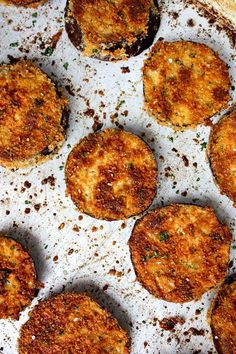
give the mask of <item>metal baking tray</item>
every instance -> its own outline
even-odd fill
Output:
[[[227,223],[235,237],[236,232],[235,223],[236,211],[231,201],[220,193],[214,181],[206,154],[206,149],[210,128],[201,126],[193,130],[178,132],[158,124],[143,111],[142,65],[149,50],[125,62],[110,63],[83,57],[71,44],[64,29],[64,15],[65,1],[53,0],[36,9],[28,9],[0,6],[0,62],[8,62],[10,57],[26,57],[33,60],[56,82],[64,89],[69,101],[71,113],[66,142],[57,156],[39,167],[19,170],[13,172],[0,168],[0,193],[1,231],[7,233],[25,246],[35,260],[39,278],[45,285],[33,302],[31,308],[41,299],[53,293],[68,290],[87,291],[93,298],[110,311],[129,332],[132,339],[132,354],[215,353],[206,316],[214,291],[206,294],[199,301],[182,304],[174,304],[159,300],[150,294],[136,281],[127,243],[137,216],[124,221],[107,222],[94,219],[78,212],[69,197],[65,197],[64,167],[68,154],[75,143],[98,127],[120,126],[142,137],[153,149],[158,162],[158,178],[157,195],[151,207],[163,205],[173,202],[193,203],[212,206],[221,220]],[[197,9],[181,0],[169,1],[161,1],[161,26],[154,41],[161,37],[165,40],[190,40],[205,43],[219,53],[220,57],[228,63],[232,81],[231,106],[236,98],[236,93],[233,89],[236,83],[235,47],[227,30],[218,28],[216,24],[199,13]],[[17,341],[20,327],[27,319],[28,309],[23,312],[19,321],[0,320],[0,353],[17,354]],[[174,331],[163,330],[158,324],[161,319],[179,315],[185,319],[183,324],[177,324]],[[231,247],[231,267],[228,271],[233,272],[235,265],[235,247]],[[218,120],[223,112],[213,119]]]

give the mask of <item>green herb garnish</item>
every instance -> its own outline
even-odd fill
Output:
[[[54,48],[50,47],[47,47],[43,53],[42,51],[42,55],[49,56],[51,56],[53,54]]]
[[[165,231],[163,232],[161,232],[160,235],[160,241],[162,242],[166,241],[169,237],[169,233]]]
[[[201,151],[203,151],[206,147],[207,146],[207,142],[204,142],[200,144],[201,146]]]
[[[9,47],[10,45],[10,48],[14,48],[19,46],[19,42],[12,42],[14,43],[10,43]]]
[[[63,64],[63,67],[66,69],[64,70],[68,70],[69,63],[67,62]]]

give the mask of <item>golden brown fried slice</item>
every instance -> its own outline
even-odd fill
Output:
[[[86,354],[90,353],[97,354],[105,353],[116,354],[127,354],[130,352],[128,335],[119,325],[117,321],[107,311],[102,309],[99,305],[87,296],[79,293],[64,293],[40,302],[31,312],[29,320],[21,328],[19,343],[19,354],[26,354]]]
[[[214,342],[217,352],[221,354],[236,354],[236,274],[233,274],[226,279],[219,289],[215,297],[209,312],[210,323]]]
[[[200,124],[209,124],[211,117],[222,109],[226,107],[230,98],[229,94],[230,82],[227,66],[212,49],[203,44],[183,41],[177,42],[157,42],[154,46],[149,56],[144,65],[143,72],[145,107],[150,114],[155,117],[160,124],[172,126],[178,128],[183,128]]]
[[[18,319],[21,311],[31,303],[32,299],[36,296],[37,292],[41,285],[37,280],[36,273],[33,261],[27,252],[23,249],[21,245],[15,241],[0,234],[0,318],[7,319],[7,318]]]
[[[110,1],[104,0],[68,0],[65,14],[66,28],[69,37],[72,43],[87,56],[93,57],[104,60],[124,60],[133,55],[137,55],[152,44],[154,38],[159,27],[159,12],[156,0],[114,0]]]
[[[209,154],[211,166],[212,170],[220,189],[222,193],[227,195],[236,204],[236,111],[234,110],[223,117],[213,128],[210,137],[209,150]]]
[[[165,300],[180,303],[198,299],[207,291],[215,287],[224,277],[227,270],[229,255],[229,250],[231,239],[231,235],[227,227],[219,222],[212,209],[192,205],[174,204],[166,207],[155,209],[136,222],[129,243],[132,261],[136,272],[137,278],[143,285],[148,290],[157,297]]]
[[[39,164],[50,158],[61,146],[64,140],[65,132],[65,108],[67,101],[56,88],[50,79],[42,71],[29,61],[21,60],[14,64],[4,64],[0,65],[0,165],[11,169]]]
[[[67,193],[69,194],[79,210],[96,218],[110,220],[124,219],[142,212],[151,204],[156,192],[157,169],[155,160],[152,152],[145,142],[135,135],[125,131],[116,129],[106,129],[104,131],[89,135],[80,141],[80,143],[73,148],[68,158],[65,171],[67,188]]]
[[[0,0],[0,3],[2,3],[6,5],[12,5],[26,7],[30,7],[34,8],[45,3],[48,0],[40,0],[42,1],[36,0]]]

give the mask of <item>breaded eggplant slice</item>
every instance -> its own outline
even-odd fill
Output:
[[[236,109],[223,117],[213,128],[211,132],[209,143],[209,153],[211,168],[219,187],[222,194],[226,194],[236,205]]]
[[[222,109],[226,107],[229,100],[230,79],[227,64],[222,60],[218,56],[214,51],[205,45],[186,41],[170,42],[159,42],[154,45],[150,54],[144,65],[143,74],[145,108],[150,115],[156,118],[158,123],[174,127],[178,129],[182,129],[195,126],[199,124],[210,124],[210,118]]]
[[[235,273],[226,278],[216,294],[210,309],[209,312],[209,316],[211,329],[216,350],[220,354],[236,354],[236,273]]]
[[[20,312],[30,304],[33,299],[37,294],[38,290],[42,285],[37,280],[35,267],[32,259],[19,243],[3,235],[0,235],[0,319],[19,319]]]
[[[207,291],[213,288],[222,281],[226,273],[228,264],[230,243],[232,237],[227,227],[219,222],[216,216],[211,208],[192,205],[176,204],[161,208],[155,209],[136,222],[129,243],[131,257],[137,277],[140,282],[147,290],[158,298],[172,302],[181,303],[198,299]]]
[[[130,341],[128,335],[119,325],[117,321],[107,311],[103,309],[94,301],[86,295],[81,293],[62,293],[46,300],[40,302],[29,314],[29,319],[22,327],[20,332],[19,349],[19,354],[79,354],[98,354],[102,353],[121,354],[126,354],[130,353],[129,347]]]
[[[0,0],[0,3],[3,3],[5,5],[13,5],[23,7],[29,7],[34,8],[39,6],[40,5],[44,4],[47,0],[40,0],[42,1],[34,0]]]
[[[137,136],[131,133],[122,130],[114,129],[106,129],[106,130],[89,135],[81,140],[73,149],[69,155],[67,162],[65,171],[67,188],[67,192],[71,197],[73,201],[80,211],[99,219],[114,220],[125,219],[142,212],[152,203],[156,193],[157,168],[154,156],[151,150],[146,143]]]
[[[57,89],[50,79],[38,68],[32,62],[21,60],[13,64],[4,64],[0,65],[0,165],[12,169],[37,165],[51,158],[56,153],[63,143],[65,136],[65,109],[67,101]]]
[[[151,45],[159,27],[160,21],[158,5],[156,0],[116,0],[112,1],[102,0],[68,0],[65,12],[65,27],[69,37],[74,46],[87,56],[103,60],[124,60],[132,56],[136,56]]]

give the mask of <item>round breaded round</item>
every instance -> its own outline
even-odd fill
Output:
[[[22,327],[20,332],[19,349],[19,354],[78,354],[76,353],[85,354],[89,353],[98,354],[102,353],[121,354],[126,354],[130,353],[129,346],[130,343],[128,335],[119,325],[117,321],[107,311],[103,309],[94,301],[86,295],[79,293],[62,293],[46,300],[40,302],[29,314],[29,319]]]
[[[104,60],[124,60],[131,56],[136,56],[151,45],[158,29],[160,23],[158,6],[156,0],[118,0],[114,1],[100,0],[68,0],[65,13],[65,27],[69,37],[74,46],[87,56]]]
[[[4,64],[0,65],[0,165],[12,169],[37,165],[51,158],[54,153],[56,153],[63,143],[65,136],[65,109],[67,101],[57,89],[50,79],[38,68],[32,62],[21,60],[13,64]]]
[[[181,303],[198,299],[207,291],[215,287],[224,277],[226,273],[228,264],[231,235],[227,227],[219,222],[212,209],[208,207],[203,207],[191,205],[174,204],[161,208],[155,209],[136,222],[129,243],[133,265],[138,279],[146,289],[158,298],[172,302]]]
[[[32,258],[29,255],[22,247],[19,243],[3,235],[0,235],[0,319],[18,319],[21,311],[30,304],[32,300],[36,295],[41,285],[37,280],[36,272]]]
[[[15,0],[0,0],[0,3],[2,3],[6,5],[12,5],[26,7],[30,7],[34,8],[45,3],[47,0]]]
[[[163,125],[167,125],[181,129],[199,124],[210,124],[210,118],[222,109],[226,107],[230,98],[229,94],[230,84],[229,74],[227,64],[222,61],[214,51],[205,45],[186,41],[170,42],[162,42],[158,41],[154,46],[148,58],[145,62],[143,70],[143,75],[145,106],[148,113],[156,118],[157,122]]]
[[[137,136],[131,133],[122,130],[114,129],[106,129],[106,130],[89,135],[80,141],[80,143],[73,148],[68,158],[65,171],[67,188],[67,192],[80,211],[99,219],[114,220],[124,219],[142,212],[151,204],[156,194],[157,170],[155,159],[151,150],[146,143]]]
[[[223,117],[213,128],[211,132],[209,143],[209,154],[211,167],[221,192],[229,197],[236,204],[236,138],[236,111],[232,111]]]
[[[235,333],[236,327],[236,274],[233,274],[226,279],[219,289],[214,299],[209,312],[210,323],[212,331],[213,338],[216,349],[219,354],[236,354],[236,337]]]

